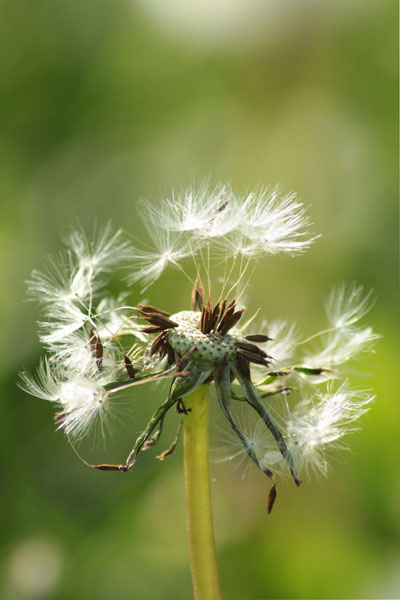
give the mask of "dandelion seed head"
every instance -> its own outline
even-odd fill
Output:
[[[369,328],[358,323],[371,306],[371,294],[364,295],[360,286],[343,286],[333,291],[327,304],[328,328],[302,340],[295,327],[282,320],[260,322],[253,335],[246,328],[255,325],[256,314],[239,327],[244,308],[241,304],[254,275],[257,262],[267,255],[281,253],[296,255],[306,250],[317,238],[310,233],[310,221],[303,205],[293,193],[284,195],[279,188],[257,188],[243,196],[237,195],[228,184],[206,185],[175,191],[161,202],[141,204],[141,213],[149,238],[142,248],[134,249],[123,239],[121,230],[113,233],[109,225],[87,238],[79,228],[68,235],[65,250],[45,273],[34,271],[28,285],[28,292],[41,303],[40,337],[50,356],[41,362],[36,379],[26,372],[21,375],[21,386],[29,393],[57,404],[62,410],[56,414],[57,426],[75,439],[85,435],[95,422],[103,423],[115,404],[110,400],[126,389],[133,390],[136,385],[171,378],[168,397],[137,440],[124,468],[133,466],[144,444],[153,445],[160,434],[155,428],[175,403],[179,412],[185,412],[183,398],[204,383],[215,386],[218,403],[236,443],[226,454],[226,460],[247,457],[266,475],[271,477],[273,472],[290,473],[296,485],[300,484],[298,469],[327,474],[329,448],[342,447],[344,434],[357,428],[357,421],[368,409],[372,396],[368,392],[352,391],[346,385],[335,382],[340,378],[339,366],[369,350],[378,336]],[[148,304],[130,306],[124,295],[114,299],[105,294],[105,275],[128,258],[133,262],[130,283],[139,282],[145,290],[170,267],[178,269],[192,284],[191,310],[177,310],[172,314]],[[216,291],[214,273],[219,274],[224,273]]]

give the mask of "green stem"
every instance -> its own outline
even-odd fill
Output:
[[[185,474],[185,489],[187,520],[190,550],[191,568],[195,600],[221,600],[216,560],[211,503],[209,465],[209,385],[203,385],[184,398],[185,408],[189,411],[184,417],[184,452]]]

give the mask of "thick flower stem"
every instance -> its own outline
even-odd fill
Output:
[[[209,385],[204,385],[185,397],[184,402],[187,413],[184,417],[184,451],[186,508],[190,550],[191,568],[195,600],[220,600],[221,597],[217,570],[211,504],[209,466]]]

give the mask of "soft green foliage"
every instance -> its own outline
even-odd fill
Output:
[[[397,4],[392,0],[319,3],[303,0],[300,13],[292,2],[269,2],[259,19],[245,19],[241,28],[225,23],[222,39],[192,34],[182,15],[169,31],[162,18],[135,1],[38,2],[5,0],[1,8],[0,58],[3,72],[0,105],[4,123],[0,141],[0,274],[3,285],[0,300],[1,445],[3,466],[1,596],[8,599],[51,596],[63,599],[188,598],[191,592],[185,526],[181,448],[164,464],[144,454],[139,468],[127,473],[104,473],[85,468],[51,424],[52,406],[27,396],[15,386],[20,366],[36,367],[40,353],[35,328],[38,307],[25,301],[24,280],[57,249],[60,235],[77,218],[89,232],[93,222],[111,222],[137,237],[144,237],[131,206],[141,197],[155,198],[176,183],[185,185],[210,175],[213,181],[231,179],[236,189],[278,182],[286,189],[295,189],[310,208],[309,214],[322,238],[304,255],[293,260],[276,257],[253,278],[249,315],[261,305],[265,317],[295,320],[304,335],[322,321],[321,304],[334,282],[353,280],[374,292],[377,299],[368,321],[382,337],[372,358],[362,365],[370,374],[361,385],[374,390],[378,398],[363,422],[363,431],[349,438],[351,448],[329,478],[295,488],[290,481],[279,488],[278,501],[270,518],[265,515],[266,481],[261,473],[242,479],[243,469],[212,463],[215,528],[224,597],[229,598],[393,598],[399,594],[398,559],[398,337],[395,191],[397,184]],[[135,393],[134,403],[127,392],[120,411],[122,424],[107,436],[106,444],[83,443],[78,451],[93,462],[121,462],[166,390],[156,388]],[[187,308],[191,286],[172,270],[152,287],[151,302],[171,311]]]

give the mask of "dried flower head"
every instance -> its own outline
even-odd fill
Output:
[[[211,188],[207,185],[175,192],[159,203],[145,203],[141,211],[152,245],[144,249],[137,249],[124,242],[120,231],[113,235],[109,227],[88,242],[80,230],[68,237],[66,250],[44,275],[34,270],[28,290],[43,306],[44,319],[40,323],[40,338],[50,354],[40,365],[37,382],[26,371],[22,376],[21,386],[31,394],[57,403],[60,409],[56,416],[57,426],[76,439],[87,433],[94,421],[104,419],[121,391],[163,378],[171,380],[167,398],[155,412],[122,465],[95,465],[98,469],[126,471],[134,465],[141,450],[155,445],[161,434],[164,417],[173,406],[184,419],[186,396],[203,384],[214,385],[218,402],[237,444],[226,458],[245,454],[270,478],[274,472],[289,472],[296,484],[300,484],[300,472],[311,470],[327,474],[327,449],[341,444],[344,434],[355,429],[357,420],[366,410],[373,397],[367,392],[351,391],[343,378],[343,369],[348,361],[371,347],[378,336],[358,323],[370,307],[370,294],[364,295],[361,286],[344,285],[332,292],[327,305],[328,326],[303,341],[295,328],[284,321],[274,322],[264,321],[252,331],[256,321],[253,317],[246,321],[240,300],[251,279],[254,264],[266,255],[281,253],[292,255],[305,251],[318,237],[309,233],[310,224],[303,206],[294,194],[283,195],[278,188],[254,190],[241,199],[227,184]],[[189,307],[178,306],[174,314],[148,304],[126,305],[124,296],[115,300],[104,295],[104,274],[127,258],[132,262],[130,281],[141,283],[144,290],[170,266],[177,268],[193,283]],[[217,292],[211,284],[213,265],[224,263],[225,278]],[[274,487],[269,498],[269,511],[277,495]],[[172,452],[177,440],[158,458],[164,458]],[[194,266],[192,273],[188,272],[187,263]]]

